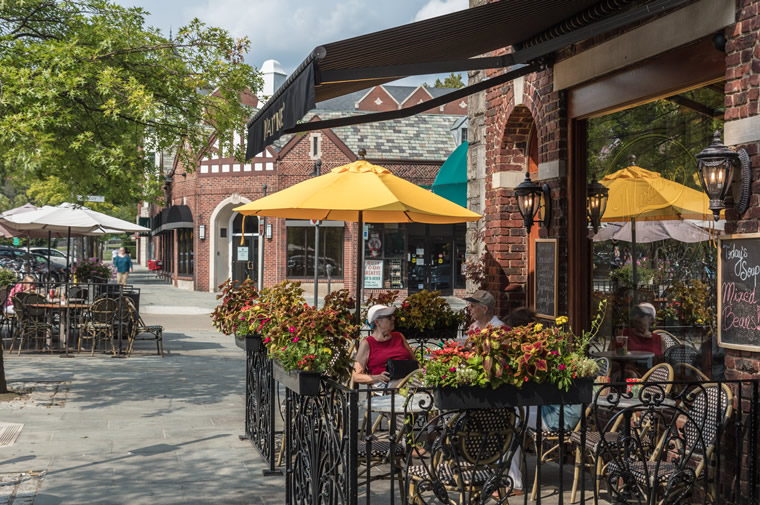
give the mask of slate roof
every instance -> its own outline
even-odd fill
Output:
[[[395,160],[444,161],[458,145],[450,131],[451,126],[462,116],[438,114],[420,114],[410,117],[393,120],[334,128],[331,130],[356,154],[361,147],[367,150],[367,158],[374,160]],[[324,120],[366,113],[359,111],[336,111],[314,110],[304,118],[304,122],[308,121],[315,115]],[[282,138],[283,146],[290,138]]]

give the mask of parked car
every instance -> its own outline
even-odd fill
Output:
[[[0,246],[0,263],[3,267],[12,269],[18,273],[20,278],[26,271],[27,250],[8,246]],[[47,258],[39,255],[30,251],[30,265],[31,273],[35,275],[41,280],[46,279],[48,270]],[[53,263],[50,270],[52,279],[57,283],[65,279],[65,265],[61,266]]]
[[[53,280],[57,282],[65,280],[66,275],[66,267],[65,263],[62,265],[55,260],[51,255],[51,264],[50,269]],[[46,275],[47,271],[48,260],[47,256],[32,252],[32,257],[38,264],[42,266],[43,275]]]
[[[65,267],[67,263],[67,257],[65,253],[57,249],[51,248],[50,253],[51,260],[55,263],[61,265]],[[47,257],[48,253],[48,247],[31,247],[30,251]],[[73,259],[69,263],[73,263]]]

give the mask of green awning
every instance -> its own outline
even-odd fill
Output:
[[[441,167],[432,187],[433,193],[443,197],[463,207],[467,207],[467,158],[468,142],[463,142],[451,154]]]

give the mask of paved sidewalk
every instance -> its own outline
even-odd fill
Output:
[[[28,402],[0,403],[0,422],[25,424],[14,445],[0,447],[0,504],[32,505],[84,504],[284,504],[284,478],[262,476],[263,462],[249,442],[239,440],[244,420],[245,357],[229,337],[220,336],[211,326],[208,313],[216,304],[215,294],[186,292],[150,278],[141,268],[129,280],[141,289],[141,309],[147,322],[164,324],[165,358],[156,357],[154,342],[138,342],[134,356],[117,360],[98,353],[94,358],[84,354],[71,358],[40,354],[5,355],[6,376],[12,387],[35,389]]]

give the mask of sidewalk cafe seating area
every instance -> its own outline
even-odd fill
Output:
[[[103,282],[67,283],[22,282],[16,285],[13,295],[9,297],[10,288],[6,288],[0,297],[3,302],[0,325],[0,334],[5,349],[18,355],[28,352],[71,353],[89,352],[91,356],[100,351],[116,355],[133,353],[135,342],[139,340],[156,341],[156,353],[163,357],[163,328],[159,325],[146,325],[139,313],[140,288]]]
[[[301,395],[260,370],[272,365],[265,348],[254,351],[247,351],[249,365],[258,364],[259,374],[249,368],[246,434],[275,472],[284,465],[288,503],[308,503],[308,497],[321,496],[321,503],[360,503],[372,496],[372,502],[429,504],[538,503],[547,499],[573,503],[723,503],[727,497],[739,496],[740,477],[749,478],[757,468],[757,448],[749,443],[757,438],[759,381],[710,380],[689,363],[658,363],[636,380],[612,382],[609,377],[609,360],[602,359],[590,401],[582,405],[583,415],[575,426],[552,430],[542,425],[542,416],[530,426],[530,405],[488,409],[461,409],[439,408],[435,389],[422,386],[422,369],[414,372],[396,387],[376,388],[339,383],[322,377],[318,395]],[[249,421],[269,416],[263,409],[272,409],[273,416],[282,416],[282,433],[263,423],[253,424]],[[265,442],[269,437],[281,439],[284,456],[278,462]],[[523,493],[517,493],[510,469],[513,458],[522,472]],[[560,405],[561,420],[570,405]],[[729,479],[724,470],[730,466],[735,475]],[[748,464],[731,466],[739,458]]]

